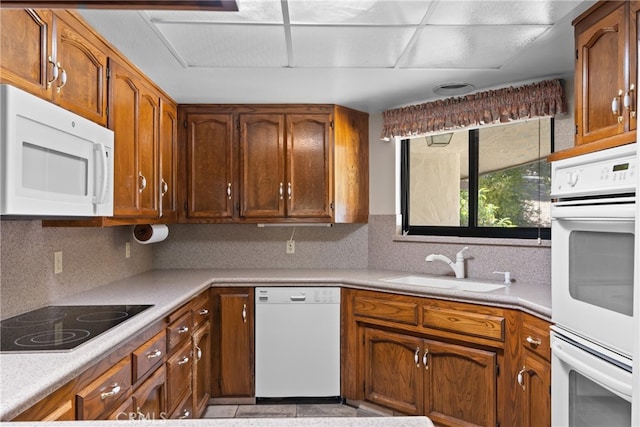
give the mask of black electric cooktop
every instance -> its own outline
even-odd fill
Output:
[[[37,352],[68,351],[90,340],[152,306],[153,305],[85,305],[81,306],[48,306],[0,321],[0,352]]]

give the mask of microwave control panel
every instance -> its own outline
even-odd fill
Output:
[[[574,157],[552,163],[552,197],[575,197],[635,193],[638,178],[637,164],[636,143]]]

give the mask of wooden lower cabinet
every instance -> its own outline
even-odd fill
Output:
[[[255,397],[254,366],[254,288],[211,288],[211,294],[213,311],[212,350],[212,380],[211,389],[213,398],[238,398]]]
[[[211,366],[212,362],[211,353],[211,325],[209,321],[197,328],[193,335],[193,347],[192,351],[194,356],[193,367],[193,407],[195,418],[199,418],[206,409],[209,402],[211,383]]]
[[[448,426],[467,425],[492,426],[496,424],[496,354],[493,352],[420,338],[407,334],[364,327],[364,360],[363,371],[365,399],[402,413],[412,415],[424,414],[431,418],[436,424]]]

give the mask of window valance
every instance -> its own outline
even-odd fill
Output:
[[[396,137],[406,137],[425,134],[454,129],[542,116],[550,116],[567,112],[561,79],[543,81],[518,87],[512,87],[475,93],[460,97],[443,99],[421,104],[389,110],[383,112],[383,128],[381,137],[386,140]]]

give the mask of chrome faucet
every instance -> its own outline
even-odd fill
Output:
[[[465,278],[465,264],[464,251],[469,249],[467,247],[463,247],[456,255],[456,259],[455,263],[447,257],[441,254],[431,254],[426,257],[424,261],[431,262],[437,260],[442,261],[448,264],[453,270],[455,274],[456,278]]]

